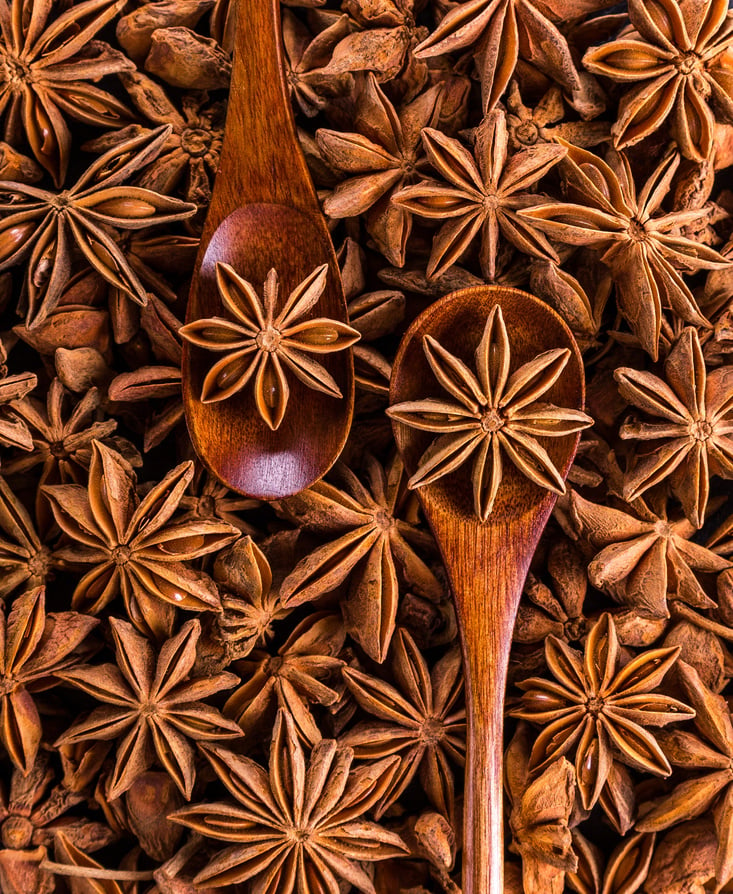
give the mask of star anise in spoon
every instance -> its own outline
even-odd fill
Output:
[[[569,349],[551,349],[511,372],[511,348],[500,305],[495,305],[491,310],[475,354],[476,374],[429,335],[424,336],[423,348],[430,367],[441,386],[454,400],[432,398],[395,404],[387,412],[390,417],[411,427],[439,435],[426,450],[409,482],[411,488],[423,486],[454,472],[473,456],[472,479],[475,514],[484,522],[491,514],[502,478],[504,455],[523,474],[540,487],[560,494],[565,493],[564,481],[539,438],[563,437],[592,425],[593,420],[583,412],[539,401],[560,376],[570,356]]]

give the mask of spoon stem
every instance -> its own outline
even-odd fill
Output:
[[[450,532],[442,530],[439,536],[454,595],[462,640],[466,686],[467,719],[467,766],[464,809],[464,849],[463,894],[503,894],[503,827],[504,823],[503,790],[503,717],[508,665],[514,622],[532,552],[514,550],[511,544],[519,542],[516,532],[507,531],[505,526],[484,525],[478,528],[473,525],[453,525]],[[490,574],[482,574],[480,569],[491,569]]]
[[[227,114],[227,137],[222,148],[216,184],[223,184],[233,203],[231,210],[244,204],[271,203],[290,205],[311,210],[318,207],[310,176],[298,141],[284,68],[284,53],[280,19],[279,0],[239,0],[233,55],[232,87]],[[293,176],[292,164],[297,164],[300,176]],[[286,176],[283,170],[283,158],[289,159]],[[244,144],[246,148],[246,164],[242,157]]]

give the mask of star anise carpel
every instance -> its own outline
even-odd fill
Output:
[[[196,320],[179,330],[182,337],[196,347],[224,354],[205,375],[200,398],[204,404],[226,400],[244,388],[254,379],[255,403],[260,416],[272,430],[278,430],[287,410],[290,393],[286,370],[308,387],[336,398],[342,397],[338,384],[322,364],[310,357],[347,349],[360,338],[360,334],[345,323],[332,319],[307,317],[326,287],[328,265],[324,264],[314,270],[292,290],[279,312],[279,281],[277,272],[273,267],[268,273],[261,299],[252,285],[227,264],[216,262],[216,275],[218,293],[226,310],[234,317],[234,321],[218,317]]]
[[[44,0],[33,4],[32,16],[23,0],[1,0],[0,9],[0,114],[5,116],[5,139],[16,147],[24,136],[37,161],[51,174],[57,187],[63,183],[70,160],[72,136],[64,114],[86,124],[107,127],[119,126],[130,119],[131,111],[110,93],[89,83],[105,76],[133,70],[135,65],[122,53],[104,42],[93,39],[95,34],[116,16],[125,4],[123,0],[87,0],[74,4],[52,20],[55,5],[53,0]]]
[[[26,324],[30,327],[39,326],[58,304],[72,269],[72,249],[76,247],[88,264],[129,299],[142,305],[147,302],[146,290],[115,239],[116,230],[140,229],[183,220],[195,214],[196,206],[140,187],[129,185],[129,179],[158,155],[170,132],[170,127],[161,127],[152,132],[125,141],[97,158],[71,187],[59,193],[11,181],[0,181],[0,271],[25,263]]]
[[[221,610],[220,598],[212,580],[186,563],[232,543],[241,533],[233,526],[214,519],[190,519],[179,522],[174,514],[194,474],[193,462],[183,463],[173,469],[141,499],[137,494],[135,473],[123,456],[100,442],[93,440],[87,487],[71,484],[44,487],[57,524],[72,542],[57,552],[58,559],[69,567],[93,566],[78,581],[72,597],[72,606],[97,615],[117,596],[122,595],[129,618],[139,630],[157,637],[171,632],[176,608],[192,611]]]
[[[577,784],[583,807],[588,810],[597,802],[614,761],[618,761],[640,771],[659,776],[669,776],[673,769],[648,727],[663,726],[695,717],[695,711],[681,701],[656,691],[680,654],[680,647],[654,649],[643,652],[623,666],[619,666],[619,646],[613,617],[606,612],[588,633],[582,656],[556,637],[548,636],[545,645],[545,657],[552,679],[533,677],[518,684],[522,691],[521,706],[511,711],[512,716],[545,725],[532,746],[529,768],[532,773],[541,773],[555,760],[574,751]]]
[[[733,123],[733,67],[726,51],[733,47],[733,16],[725,0],[694,0],[690,2],[675,0],[629,0],[628,13],[631,25],[622,31],[618,39],[589,50],[583,58],[583,65],[592,72],[624,84],[634,85],[621,98],[613,135],[616,148],[631,146],[658,130],[668,118],[672,119],[673,134],[682,154],[697,162],[704,162],[710,155],[714,145],[716,118],[710,106],[711,100],[723,123]]]
[[[126,621],[110,618],[109,623],[115,647],[116,663],[96,666],[86,665],[66,671],[61,678],[103,703],[88,716],[78,721],[59,738],[57,746],[100,740],[118,740],[116,765],[108,783],[107,797],[113,799],[121,796],[156,759],[173,780],[185,798],[190,799],[195,779],[195,748],[193,743],[235,738],[243,734],[235,722],[228,720],[203,700],[235,685],[238,679],[234,674],[226,672],[206,677],[191,678],[200,634],[200,622],[196,619],[186,621],[175,636],[161,644],[158,650]]]
[[[194,879],[196,884],[218,887],[250,881],[255,890],[291,894],[307,882],[311,894],[330,894],[338,889],[338,879],[343,879],[365,894],[376,894],[372,880],[360,863],[399,857],[408,852],[400,836],[365,818],[390,784],[398,758],[390,758],[353,767],[353,751],[337,741],[322,739],[307,760],[288,713],[280,710],[274,728],[268,771],[250,759],[211,744],[202,748],[213,769],[231,797],[226,801],[199,804],[176,811],[171,818],[206,837],[226,844]]]
[[[631,502],[655,485],[668,478],[690,522],[699,528],[704,522],[710,491],[711,475],[733,476],[733,367],[723,366],[707,373],[697,329],[687,326],[676,341],[665,362],[665,379],[637,369],[619,368],[614,373],[621,395],[632,405],[644,411],[645,417],[628,421],[621,427],[620,436],[627,440],[649,442],[649,450],[635,450],[633,464],[624,479],[624,498]]]
[[[423,128],[422,137],[428,160],[443,180],[425,180],[412,186],[406,186],[393,194],[393,203],[416,215],[431,220],[445,221],[435,235],[427,270],[428,278],[441,276],[459,259],[480,234],[479,263],[484,277],[494,281],[498,272],[497,259],[501,236],[521,251],[532,256],[559,260],[557,254],[541,231],[525,218],[518,215],[518,211],[541,203],[542,198],[528,191],[566,155],[565,148],[555,143],[545,143],[517,151],[510,156],[505,112],[498,108],[485,117],[475,131],[473,156],[461,142],[431,127]]]
[[[475,354],[476,373],[429,334],[423,337],[423,349],[429,365],[439,384],[453,399],[429,398],[392,405],[387,412],[392,419],[417,429],[439,435],[423,454],[408,486],[413,488],[424,486],[458,470],[469,458],[473,457],[471,476],[474,510],[479,519],[485,522],[490,516],[502,481],[504,457],[508,458],[518,471],[538,486],[560,494],[565,493],[565,482],[539,438],[565,437],[590,426],[594,420],[581,411],[559,407],[540,400],[561,375],[570,355],[569,349],[551,349],[511,371],[511,346],[499,304],[491,309]]]

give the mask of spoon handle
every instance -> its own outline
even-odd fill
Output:
[[[462,639],[465,676],[467,717],[467,766],[465,786],[463,894],[504,894],[503,868],[503,714],[508,665],[514,622],[535,543],[528,548],[527,530],[513,530],[511,523],[483,524],[461,519],[437,520],[434,513],[427,512],[432,521],[437,521],[440,530],[434,529],[451,582]],[[542,507],[537,530],[537,538],[554,503],[554,494]]]
[[[230,96],[225,137],[216,184],[222,188],[222,217],[244,204],[272,203],[298,207],[304,210],[318,210],[318,203],[305,160],[297,138],[292,108],[285,76],[283,42],[280,19],[279,0],[239,0],[233,52],[232,91]]]

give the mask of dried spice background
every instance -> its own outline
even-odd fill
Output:
[[[386,409],[391,360],[407,324],[432,300],[458,287],[490,281],[531,290],[565,317],[584,353],[590,418],[571,475],[532,565],[514,635],[506,718],[506,891],[512,894],[697,894],[733,891],[733,33],[726,0],[467,0],[290,0],[281,7],[287,74],[299,135],[337,246],[356,344],[357,395],[354,428],[342,458],[326,479],[293,498],[269,506],[228,492],[196,464],[183,421],[180,384],[181,332],[187,289],[221,148],[237,9],[223,0],[0,0],[0,894],[191,894],[222,890],[250,894],[456,894],[460,889],[465,712],[456,622],[438,552],[396,454]]]

